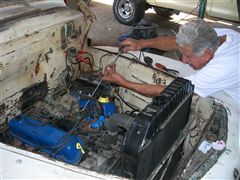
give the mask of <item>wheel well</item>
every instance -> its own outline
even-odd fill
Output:
[[[149,3],[148,4],[146,0],[136,0],[137,5],[138,4],[145,5],[145,10],[146,10],[152,7]]]
[[[136,3],[139,4],[148,4],[146,0],[136,0]]]

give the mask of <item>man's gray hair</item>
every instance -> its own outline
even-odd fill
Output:
[[[179,28],[179,32],[177,33],[176,40],[177,44],[181,47],[188,45],[191,45],[193,49],[193,53],[198,56],[202,55],[207,48],[213,51],[214,52],[216,51],[219,45],[219,40],[216,32],[208,23],[201,19],[197,19],[189,22],[183,25]]]

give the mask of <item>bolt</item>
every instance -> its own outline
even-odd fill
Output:
[[[21,159],[17,159],[16,162],[17,164],[21,164],[22,162],[22,160]]]

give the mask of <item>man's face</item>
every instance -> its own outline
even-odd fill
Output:
[[[209,62],[210,58],[207,52],[206,51],[200,56],[195,55],[193,52],[193,50],[191,46],[189,45],[182,47],[179,46],[178,48],[182,55],[182,60],[183,62],[188,64],[195,69],[201,69],[203,67]]]

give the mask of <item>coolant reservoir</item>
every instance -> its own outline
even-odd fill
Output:
[[[107,118],[111,115],[115,113],[116,113],[116,107],[114,103],[110,102],[109,98],[107,97],[99,97],[98,102],[102,105],[103,113],[98,119],[98,120],[91,124],[91,128],[96,129],[97,129],[103,126],[106,122],[106,118]]]
[[[108,117],[113,114],[116,113],[116,107],[114,103],[110,102],[108,97],[99,97],[98,101],[102,104],[104,116],[107,117]]]

